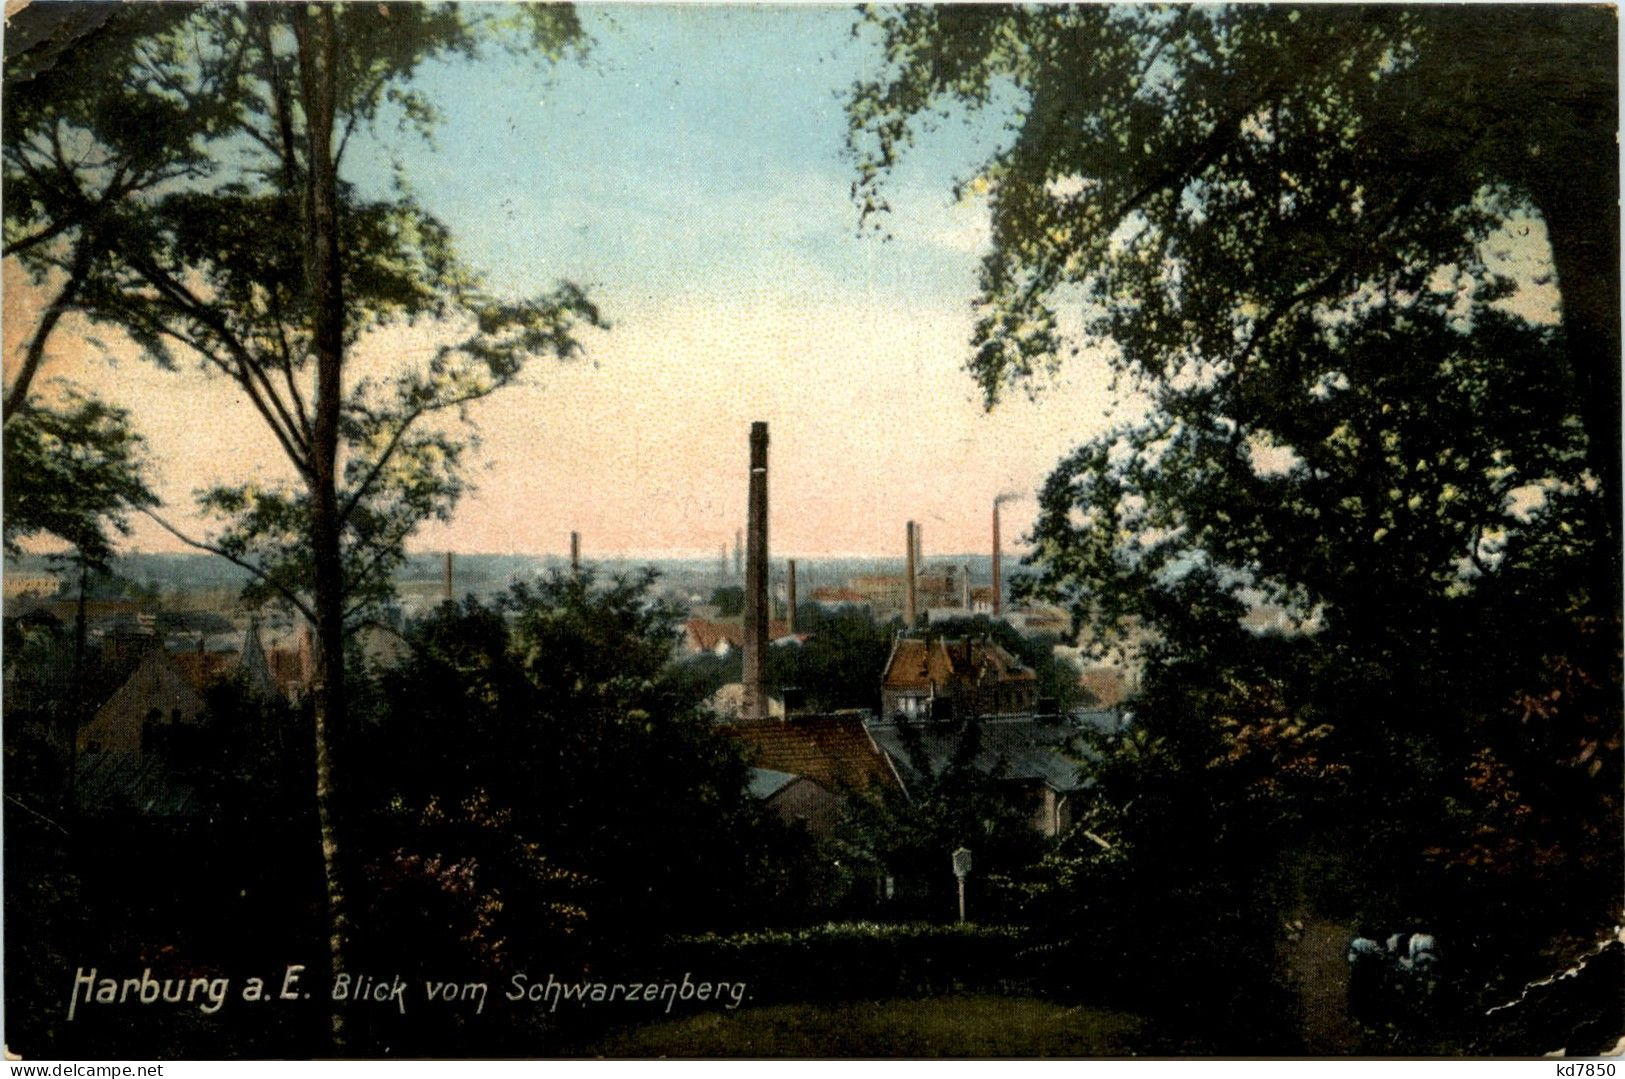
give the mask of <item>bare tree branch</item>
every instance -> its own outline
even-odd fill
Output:
[[[218,546],[190,537],[171,524],[151,508],[141,507],[142,512],[182,542],[196,549],[217,555],[247,571],[279,593],[314,625],[315,619],[314,612],[298,594],[259,567]]]
[[[495,392],[502,385],[498,383],[484,388],[415,409],[403,418],[390,440],[366,476],[341,509],[340,520],[347,521],[351,514],[367,494],[399,447],[400,443],[410,427],[423,416],[479,400]]]
[[[68,279],[41,317],[27,348],[22,365],[4,400],[2,422],[11,418],[26,400],[29,389],[43,359],[46,342],[63,315],[73,306],[82,285],[92,257],[92,243],[85,238],[80,244]]]
[[[213,332],[241,368],[239,373],[216,359],[217,364],[242,387],[276,436],[294,465],[305,475],[310,473],[309,444],[293,423],[279,397],[272,393],[275,411],[262,400],[252,373],[259,366],[247,349],[225,323],[220,314],[194,295],[148,257],[142,257],[131,262],[141,275],[189,317]]]

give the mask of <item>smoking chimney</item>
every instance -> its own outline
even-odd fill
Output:
[[[909,520],[906,527],[905,601],[904,618],[905,629],[912,630],[916,624],[917,616],[916,583],[916,523]]]
[[[746,549],[743,667],[744,698],[742,712],[746,719],[762,719],[768,716],[768,698],[765,681],[765,668],[770,614],[768,591],[768,513],[767,468],[768,431],[766,422],[756,421],[751,425],[747,551]]]
[[[453,567],[454,557],[452,552],[448,550],[444,556],[443,585],[443,599],[448,602],[454,601],[453,576]]]
[[[999,617],[1002,611],[1002,580],[1000,524],[1000,499],[995,499],[993,507],[992,524],[992,613],[995,618]]]
[[[788,560],[786,587],[787,632],[792,635],[796,633],[797,572],[795,559]]]
[[[570,534],[570,562],[572,574],[579,574],[581,566],[580,557],[580,533],[573,530]]]

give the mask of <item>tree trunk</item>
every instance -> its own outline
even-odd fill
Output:
[[[347,852],[341,839],[345,833],[338,793],[344,772],[344,753],[348,732],[344,659],[344,587],[340,541],[341,526],[336,488],[344,342],[344,304],[339,239],[336,164],[333,157],[334,97],[334,16],[331,6],[298,9],[294,16],[308,137],[305,201],[307,282],[311,291],[314,347],[317,370],[310,482],[313,505],[312,535],[319,674],[315,695],[316,795],[327,896],[331,974],[345,973],[350,931]],[[334,1049],[345,1048],[343,1012],[336,1006],[330,1015]]]
[[[87,643],[87,601],[86,594],[88,570],[83,550],[77,552],[79,569],[78,592],[74,628],[73,686],[67,723],[67,777],[64,813],[64,820],[77,821],[76,797],[77,747],[77,734],[86,720],[87,701],[84,683]]]
[[[1588,466],[1600,484],[1605,518],[1599,562],[1608,563],[1601,572],[1608,605],[1616,609],[1619,602],[1618,542],[1622,521],[1621,462],[1621,355],[1618,180],[1614,156],[1597,154],[1597,145],[1583,144],[1572,153],[1558,153],[1562,161],[1537,179],[1534,194],[1546,223],[1561,295],[1563,331],[1588,442]]]
[[[74,304],[92,258],[93,244],[87,236],[80,241],[67,281],[42,316],[29,343],[20,369],[11,387],[6,393],[1,417],[7,422],[25,402],[32,382],[42,362],[47,340],[62,317]]]

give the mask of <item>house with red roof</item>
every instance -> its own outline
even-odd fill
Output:
[[[1037,703],[1037,675],[996,642],[986,640],[900,637],[895,640],[882,679],[882,717],[922,720],[952,712],[962,715],[1004,715],[1030,712]]]

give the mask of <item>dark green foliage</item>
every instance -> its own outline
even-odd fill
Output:
[[[13,414],[4,426],[4,528],[6,552],[15,554],[24,538],[48,536],[66,543],[92,564],[104,564],[113,552],[110,532],[127,533],[129,512],[157,503],[144,480],[143,440],[132,430],[127,412],[94,399],[73,394],[62,406],[30,405]]]
[[[50,13],[27,12],[18,30],[34,47],[6,65],[6,252],[58,293],[43,313],[5,408],[8,424],[23,400],[47,338],[67,310],[121,332],[161,366],[191,359],[233,381],[272,431],[299,475],[295,485],[229,484],[202,494],[202,507],[223,524],[208,546],[255,571],[250,601],[272,598],[353,618],[377,612],[408,536],[425,520],[446,519],[465,488],[460,472],[470,440],[461,408],[511,383],[527,358],[576,354],[575,327],[603,324],[595,307],[571,283],[527,300],[493,295],[457,256],[448,229],[406,194],[369,199],[338,177],[351,134],[392,118],[428,136],[438,115],[413,78],[425,63],[505,48],[551,63],[583,44],[573,8],[556,4],[517,14],[439,4],[332,9],[313,22],[302,8],[222,4],[85,9],[69,53],[49,43]],[[427,359],[367,378],[338,378],[344,351],[373,329],[422,319],[445,322],[445,341]],[[316,258],[313,184],[321,173],[332,183],[333,246]],[[311,83],[311,39],[318,31],[333,44],[321,78]],[[339,575],[318,604],[314,579],[324,558]]]
[[[1002,891],[1002,879],[1025,872],[1041,855],[1049,844],[1033,827],[1033,807],[1023,801],[1025,791],[1006,782],[998,770],[988,773],[975,764],[981,745],[980,722],[970,717],[954,723],[955,748],[947,760],[937,765],[921,742],[918,726],[899,724],[907,760],[901,764],[906,793],[889,788],[852,800],[851,815],[841,836],[847,855],[856,865],[893,878],[896,897],[884,908],[889,917],[903,916],[946,920],[957,917],[957,882],[952,871],[951,853],[962,846],[972,851],[974,870],[966,885],[968,917],[981,922],[1005,922],[1015,915]]]
[[[801,929],[691,935],[670,940],[651,956],[658,969],[675,971],[713,969],[749,983],[755,1007],[781,1001],[834,1001],[941,993],[974,988],[1001,988],[1030,979],[1035,966],[1025,931],[1011,926],[907,922],[888,924],[858,922],[821,924]]]
[[[1025,381],[1083,343],[1057,320],[1060,305],[1082,298],[1083,334],[1160,393],[1181,378],[1224,399],[1260,384],[1260,377],[1321,337],[1327,315],[1350,305],[1408,302],[1463,247],[1505,220],[1544,219],[1563,301],[1564,347],[1589,441],[1589,461],[1618,518],[1619,383],[1617,305],[1616,24],[1602,9],[1507,7],[1475,15],[1444,7],[949,7],[870,12],[887,54],[881,76],[855,88],[848,108],[864,211],[882,209],[885,177],[936,109],[1018,103],[1009,141],[965,186],[989,194],[994,244],[983,265],[981,311],[970,366],[991,403],[1008,383]]]
[[[717,614],[721,617],[730,617],[742,615],[744,607],[744,589],[739,586],[720,586],[713,591],[710,603],[717,608]]]
[[[1326,755],[1330,728],[1306,726],[1287,712],[1268,671],[1294,672],[1296,644],[1280,640],[1277,655],[1248,664],[1236,657],[1154,663],[1134,722],[1118,737],[1091,736],[1093,789],[1076,798],[1076,825],[1038,867],[1013,881],[1023,919],[1047,931],[1055,947],[1049,975],[1063,992],[1106,992],[1106,998],[1161,1016],[1183,1038],[1172,1051],[1279,1054],[1293,1049],[1293,1017],[1276,961],[1303,878],[1290,851],[1316,847],[1335,821],[1331,808],[1348,769]]]
[[[892,644],[893,626],[877,623],[867,610],[838,609],[830,611],[811,603],[797,606],[797,635],[806,638],[802,642],[769,647],[765,676],[771,693],[787,687],[799,688],[805,695],[805,709],[816,712],[844,709],[878,710],[880,683]],[[725,656],[705,654],[686,658],[671,676],[690,682],[701,700],[725,684],[741,681],[742,654],[734,650]]]
[[[990,403],[1088,346],[1115,370],[1137,413],[1064,458],[1044,489],[1026,593],[1064,600],[1101,639],[1125,638],[1147,657],[1135,728],[1101,762],[1098,834],[1114,841],[1111,854],[1084,838],[1042,878],[1049,925],[1076,927],[1085,914],[1111,928],[1101,939],[1136,948],[1172,924],[1191,935],[1190,956],[1230,956],[1267,989],[1272,921],[1319,909],[1377,936],[1424,927],[1452,942],[1456,1045],[1474,1043],[1473,1017],[1524,978],[1542,976],[1620,916],[1619,347],[1614,19],[1599,9],[1505,7],[1477,18],[1448,8],[913,8],[871,17],[888,50],[883,76],[855,89],[850,108],[864,209],[879,209],[879,184],[933,108],[1021,103],[1009,141],[968,185],[989,196],[994,228],[970,366]],[[1291,635],[1253,635],[1239,620],[1260,600],[1283,609]],[[1187,969],[1168,992],[1206,1006]],[[1171,958],[1134,968],[1154,981]]]
[[[769,687],[799,687],[806,695],[807,707],[814,711],[854,708],[878,710],[880,683],[891,647],[892,627],[876,623],[869,612],[842,608],[828,612],[816,604],[798,604],[796,632],[808,636],[801,644],[770,648],[767,665]]]
[[[547,64],[579,46],[582,35],[572,7],[552,5],[518,13],[450,4],[332,5],[174,4],[157,16],[107,17],[83,67],[66,51],[21,69],[44,76],[23,88],[24,109],[14,112],[9,64],[5,152],[7,253],[24,255],[37,280],[63,281],[43,314],[5,411],[9,420],[57,320],[70,308],[121,333],[161,367],[186,358],[230,381],[270,430],[297,476],[293,484],[230,483],[202,495],[202,508],[222,521],[214,538],[179,537],[231,560],[257,578],[249,600],[277,599],[298,610],[315,628],[318,676],[313,686],[315,790],[327,887],[331,969],[343,968],[350,874],[338,805],[347,762],[346,631],[386,602],[409,535],[426,519],[446,519],[464,488],[460,470],[469,440],[466,407],[511,383],[528,359],[576,355],[576,327],[603,324],[594,305],[571,283],[526,300],[494,295],[455,257],[448,231],[407,194],[369,198],[343,178],[346,151],[355,132],[392,119],[428,135],[436,114],[413,80],[425,63],[474,57],[495,42]],[[427,355],[399,356],[388,370],[363,378],[348,357],[365,333],[422,319],[443,322],[439,343]],[[106,121],[127,100],[147,105],[145,125],[123,129]],[[344,1046],[344,1017],[333,1014],[334,1047]]]
[[[667,676],[674,612],[649,600],[650,574],[600,583],[590,570],[516,586],[495,605],[445,605],[413,630],[414,659],[382,680],[381,709],[356,749],[381,767],[368,769],[364,802],[375,836],[370,841],[384,882],[410,872],[466,875],[473,895],[494,898],[496,906],[486,920],[451,919],[468,931],[462,940],[442,936],[446,948],[475,949],[468,960],[578,953],[590,943],[613,951],[671,929],[726,926],[773,908],[793,913],[804,901],[788,876],[807,841],[769,816],[746,794],[747,770],[732,745],[714,733],[688,688]],[[398,942],[399,935],[379,929],[381,941]]]
[[[779,1005],[734,1015],[701,1015],[643,1027],[590,1046],[584,1055],[613,1059],[920,1060],[960,1058],[982,1061],[1053,1059],[1121,1058],[1159,1054],[1159,1043],[1148,1036],[1139,1018],[1113,1010],[1065,1006],[994,990],[986,992],[837,1004]]]

